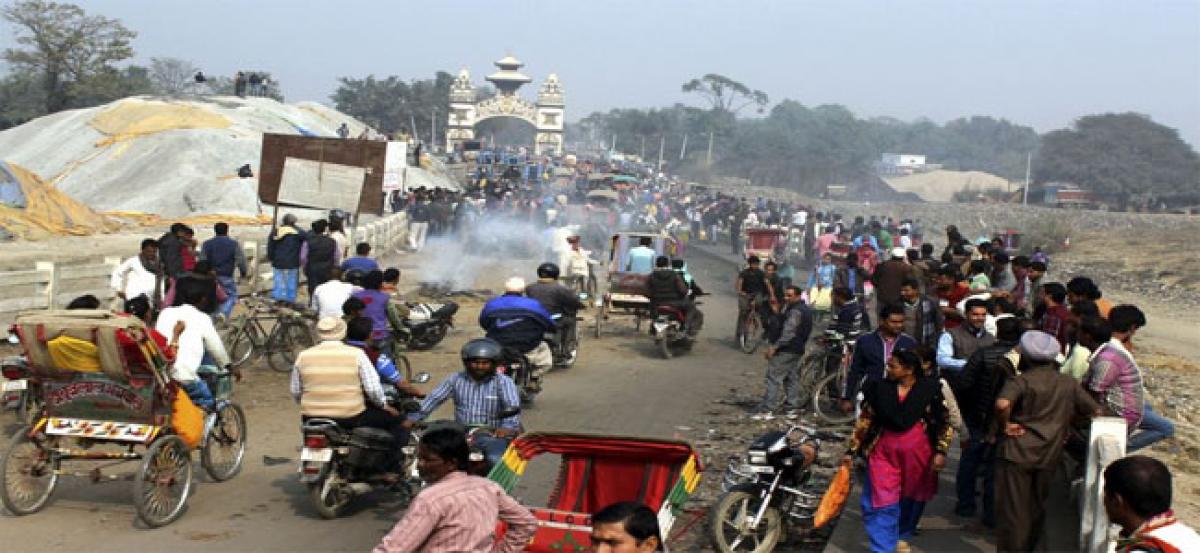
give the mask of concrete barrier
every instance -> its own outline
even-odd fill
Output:
[[[0,300],[0,323],[5,327],[14,321],[18,313],[25,310],[62,308],[76,297],[87,294],[95,295],[104,305],[115,295],[109,284],[112,273],[122,260],[116,257],[105,257],[101,263],[81,264],[64,264],[52,262],[36,262],[34,269],[0,272],[0,297],[8,298]]]

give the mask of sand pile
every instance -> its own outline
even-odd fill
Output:
[[[56,235],[85,235],[116,230],[121,225],[116,220],[96,212],[45,183],[34,174],[17,164],[0,161],[0,229],[8,235],[28,239],[41,239]]]
[[[922,200],[930,202],[949,202],[955,192],[969,188],[976,191],[991,189],[1008,190],[1009,182],[1004,178],[984,172],[970,171],[938,170],[897,177],[885,177],[884,180],[893,188],[899,192],[909,192],[917,194]]]
[[[315,103],[283,104],[269,98],[202,97],[185,100],[141,96],[123,99],[103,106],[55,113],[0,133],[0,159],[20,164],[54,187],[95,210],[150,213],[173,218],[216,213],[256,216],[261,212],[257,197],[257,180],[237,178],[237,167],[249,163],[257,175],[263,132],[334,137],[338,126],[346,122],[353,137],[364,131],[365,125],[335,110]]]

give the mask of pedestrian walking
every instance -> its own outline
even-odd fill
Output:
[[[796,286],[788,286],[783,293],[784,308],[779,315],[782,322],[768,337],[770,344],[765,354],[768,364],[766,374],[766,391],[758,413],[752,417],[756,420],[770,420],[774,418],[774,413],[783,406],[788,419],[798,418],[803,403],[800,386],[801,376],[801,362],[813,325],[813,316],[801,298],[802,291]]]

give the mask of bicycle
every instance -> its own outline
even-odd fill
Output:
[[[233,367],[240,366],[256,355],[265,357],[270,368],[278,372],[290,372],[298,350],[314,346],[316,341],[308,321],[315,319],[315,314],[308,310],[272,304],[254,295],[240,300],[247,311],[229,321],[224,340]]]
[[[752,354],[759,346],[763,340],[763,335],[765,331],[761,310],[762,301],[758,296],[751,296],[749,300],[749,309],[743,314],[739,314],[736,338],[740,350],[747,354]]]
[[[841,410],[840,405],[841,396],[849,376],[849,371],[856,335],[845,335],[831,329],[826,331],[822,341],[826,344],[823,354],[811,356],[806,362],[802,370],[802,387],[811,382],[816,382],[812,397],[813,411],[824,421],[831,424],[845,424],[854,420],[854,412],[846,413]]]

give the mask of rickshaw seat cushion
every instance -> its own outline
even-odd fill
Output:
[[[58,359],[51,355],[50,343],[64,337],[91,343],[95,348],[95,354],[99,364],[99,371],[109,378],[122,383],[128,379],[121,348],[116,335],[118,330],[134,327],[139,328],[144,326],[142,321],[133,317],[119,316],[106,310],[43,310],[20,313],[15,322],[31,367],[41,372],[74,374],[82,370],[72,364],[84,352],[73,342],[67,339],[56,343]]]
[[[177,387],[172,405],[171,424],[173,430],[184,442],[190,449],[194,449],[200,442],[203,434],[205,413],[202,409],[196,406],[182,389]]]
[[[48,353],[55,366],[65,368],[72,371],[93,373],[102,371],[97,347],[93,342],[63,334],[47,342]]]

